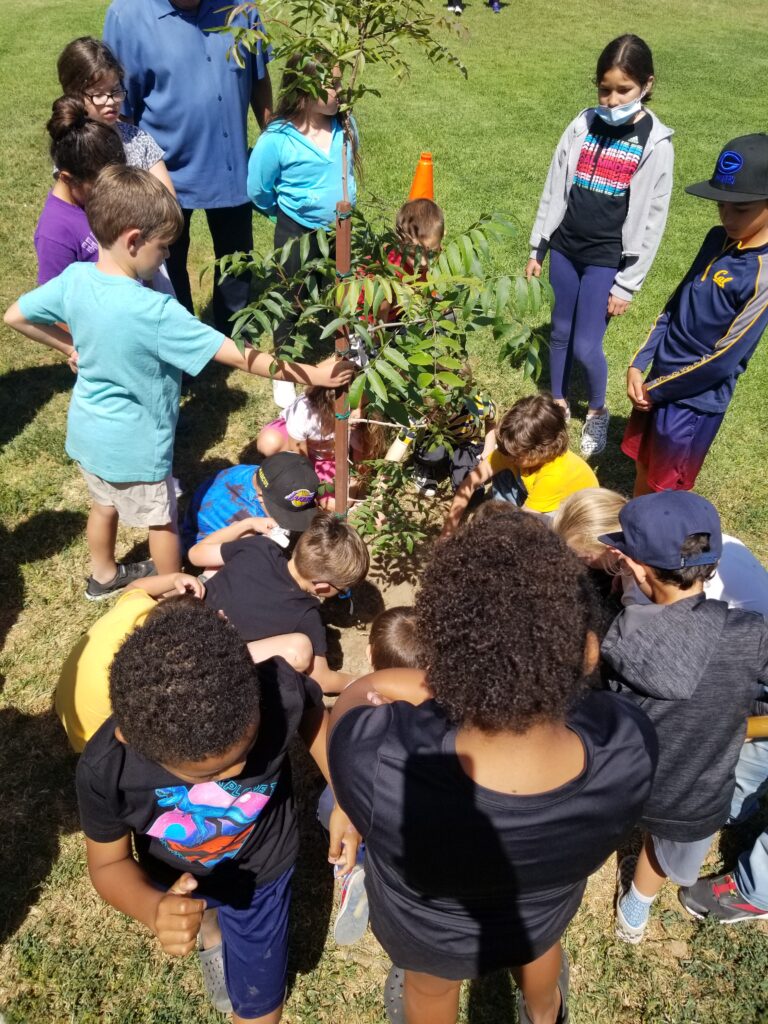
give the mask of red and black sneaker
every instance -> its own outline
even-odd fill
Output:
[[[678,897],[685,910],[693,916],[700,919],[711,917],[724,924],[768,918],[768,911],[754,906],[743,896],[731,874],[700,879],[692,886],[679,888]]]

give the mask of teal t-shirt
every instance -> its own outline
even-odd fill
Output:
[[[178,415],[182,371],[195,377],[214,356],[225,339],[221,333],[201,322],[170,296],[153,291],[132,278],[105,274],[90,263],[74,263],[52,280],[19,299],[20,312],[31,322],[46,324],[61,322],[68,324],[78,356],[78,372],[69,408],[66,443],[66,453],[85,469],[110,482],[150,482],[164,479],[171,471],[175,427]]]

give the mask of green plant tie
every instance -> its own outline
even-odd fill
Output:
[[[335,418],[342,421],[344,420],[348,420],[352,410],[348,410],[344,413],[335,413]]]
[[[350,277],[354,274],[352,270],[345,272],[341,272],[337,270],[336,273],[336,277],[342,279]]]
[[[343,220],[350,219],[352,215],[352,211],[337,213],[338,220]]]

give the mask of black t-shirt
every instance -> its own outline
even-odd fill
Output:
[[[132,833],[138,859],[151,878],[162,885],[169,885],[187,870],[200,879],[196,895],[208,895],[234,905],[247,905],[254,888],[275,879],[294,863],[299,847],[288,748],[307,709],[322,706],[322,692],[313,680],[294,671],[279,657],[258,666],[262,685],[260,730],[239,777],[216,782],[186,783],[115,738],[115,719],[109,718],[88,743],[77,767],[76,783],[82,828],[88,838],[106,844]]]
[[[315,655],[325,656],[327,649],[325,629],[321,617],[319,599],[301,589],[289,572],[287,558],[282,548],[266,537],[254,536],[223,544],[220,548],[224,565],[206,584],[206,604],[224,612],[246,642],[297,632],[309,636]]]
[[[613,852],[639,818],[650,788],[656,757],[656,734],[647,718],[627,701],[617,705],[608,694],[589,692],[569,714],[567,724],[583,741],[587,762],[580,776],[554,791],[536,795],[507,795],[477,786],[462,769],[455,752],[456,730],[434,700],[415,708],[403,702],[349,710],[334,727],[329,746],[329,761],[336,797],[366,840],[366,878],[374,933],[397,965],[450,978],[469,977],[536,958],[557,940],[578,907],[588,877]]]
[[[563,220],[551,237],[550,246],[572,260],[583,264],[619,268],[622,256],[622,228],[627,216],[631,179],[638,166],[652,126],[651,117],[647,114],[635,124],[612,126],[605,123],[597,114],[593,114],[579,157]]]

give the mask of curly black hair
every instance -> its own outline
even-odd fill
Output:
[[[198,761],[221,754],[238,742],[259,718],[260,689],[258,671],[236,630],[198,599],[188,596],[160,604],[147,618],[146,623],[129,636],[115,656],[110,671],[110,695],[114,718],[128,744],[151,761],[172,765],[185,761]]]
[[[503,729],[521,733],[539,721],[559,721],[585,686],[584,661],[587,634],[598,622],[597,602],[583,565],[545,523],[519,510],[506,515],[499,513],[474,519],[457,534],[439,546],[423,577],[416,603],[419,639],[427,666],[427,679],[437,701],[455,724],[470,725],[491,733]]]

